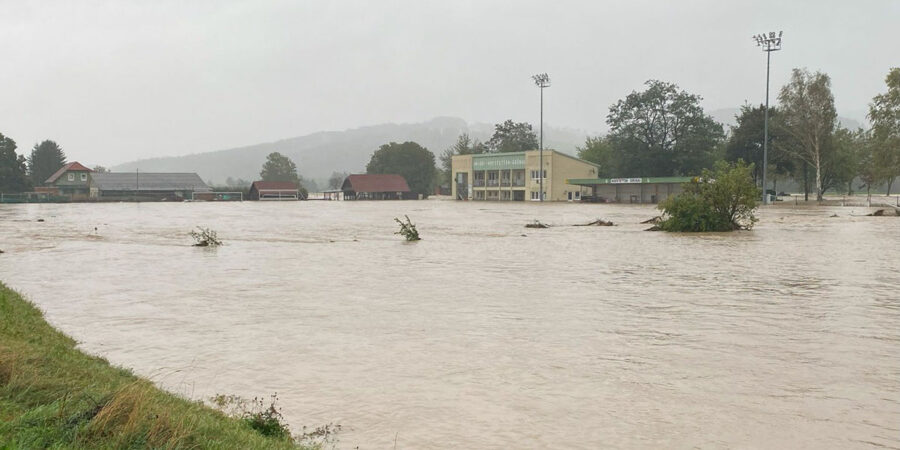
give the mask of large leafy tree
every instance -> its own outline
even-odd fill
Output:
[[[871,200],[871,188],[883,182],[884,169],[879,166],[876,156],[877,150],[871,131],[865,131],[860,129],[855,133],[850,134],[851,140],[846,142],[839,129],[836,141],[844,145],[850,144],[852,152],[854,153],[854,172],[858,177],[862,184],[859,186],[866,188],[868,200]],[[850,181],[851,187],[847,189],[852,191],[852,180]]]
[[[537,137],[530,124],[523,122],[516,123],[511,120],[506,120],[505,122],[495,125],[495,130],[493,135],[487,142],[487,147],[493,152],[518,152],[538,149],[539,145]]]
[[[612,144],[620,172],[624,176],[665,176],[698,174],[705,167],[709,167],[714,160],[717,143],[723,139],[724,135],[722,126],[705,113],[700,105],[701,97],[682,90],[675,84],[654,80],[645,82],[647,89],[641,92],[633,92],[610,107],[606,122],[610,127],[609,139]]]
[[[46,140],[40,143],[35,144],[27,161],[29,174],[32,180],[35,185],[41,185],[52,175],[66,164],[66,157],[61,147],[55,142],[51,140]]]
[[[778,97],[783,115],[783,130],[792,136],[794,144],[786,149],[813,168],[815,173],[815,188],[817,201],[821,201],[826,188],[826,181],[823,177],[825,168],[830,165],[829,158],[833,157],[829,150],[834,148],[831,142],[836,125],[837,117],[829,75],[819,72],[811,73],[805,69],[794,69],[789,83],[783,87]]]
[[[16,193],[30,190],[31,184],[27,174],[27,165],[25,157],[16,153],[17,146],[14,140],[5,136],[0,132],[0,193]]]
[[[887,93],[876,95],[873,99],[869,112],[868,117],[872,124],[874,160],[883,170],[883,177],[888,183],[887,195],[889,196],[894,179],[900,174],[900,68],[892,68],[885,80],[888,89]]]
[[[829,156],[824,162],[822,170],[822,183],[823,193],[831,189],[837,189],[846,186],[848,193],[852,192],[852,181],[860,174],[861,166],[861,158],[864,157],[863,130],[852,131],[838,126],[829,142],[830,147],[827,152]]]
[[[578,147],[577,152],[579,158],[599,165],[598,177],[608,177],[613,176],[617,173],[617,169],[614,164],[615,160],[613,147],[609,139],[605,137],[587,137],[583,147]]]
[[[765,134],[764,130],[765,120],[765,107],[761,105],[753,107],[744,104],[736,118],[736,125],[731,127],[731,132],[725,147],[725,159],[734,162],[742,160],[752,164],[752,174],[754,181],[761,180],[763,163]],[[781,119],[780,111],[776,108],[769,107],[768,161],[769,171],[782,174],[793,172],[795,164],[795,159],[785,152],[779,149],[789,142],[790,138],[784,131],[783,127],[775,126]],[[775,146],[776,141],[780,146]]]
[[[273,152],[267,156],[267,159],[261,169],[260,176],[263,181],[280,181],[300,183],[300,177],[298,173],[296,164],[288,157],[278,152]]]
[[[372,156],[370,161],[367,165],[367,174],[398,174],[405,178],[411,190],[426,197],[431,193],[435,184],[437,170],[435,166],[435,155],[417,143],[408,141],[401,143],[392,142],[381,146]]]

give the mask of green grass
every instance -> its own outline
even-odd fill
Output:
[[[35,306],[0,282],[0,449],[71,449],[132,449],[136,448],[191,449],[215,448],[256,449],[299,448],[289,437],[278,439],[263,436],[249,427],[246,421],[230,417],[214,409],[158,389],[148,380],[137,377],[127,370],[111,366],[106,360],[88,355],[75,348],[75,341],[49,325]]]

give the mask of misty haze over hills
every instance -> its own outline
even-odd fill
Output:
[[[205,180],[210,180],[217,184],[224,184],[227,177],[240,178],[250,181],[258,179],[260,170],[268,154],[277,151],[291,158],[304,178],[323,182],[335,171],[345,171],[353,173],[364,173],[371,156],[381,145],[391,142],[415,141],[435,154],[436,160],[443,150],[453,145],[461,133],[468,133],[471,138],[487,141],[493,133],[493,124],[469,124],[461,118],[439,117],[426,122],[403,124],[383,124],[363,127],[342,131],[327,131],[266,143],[230,149],[179,156],[154,158],[126,163],[112,167],[112,171],[133,171],[137,169],[147,172],[197,172]],[[549,127],[545,124],[544,133],[545,148],[552,148],[574,155],[578,146],[583,145],[587,132],[565,128]]]
[[[382,124],[362,127],[341,131],[324,131],[277,141],[229,149],[179,156],[161,157],[135,161],[111,167],[113,171],[176,172],[196,172],[205,180],[221,186],[228,177],[252,181],[258,179],[260,170],[268,154],[277,151],[289,157],[297,164],[300,174],[306,179],[313,179],[322,187],[332,172],[365,173],[365,167],[374,151],[384,144],[391,142],[415,141],[435,154],[436,160],[442,151],[455,143],[459,134],[468,133],[471,138],[487,141],[493,133],[493,124],[469,124],[461,118],[439,117],[422,123]],[[544,147],[576,156],[578,147],[583,145],[587,136],[604,133],[544,125]],[[709,111],[711,116],[728,128],[736,123],[735,117],[740,108],[726,108]],[[856,120],[840,117],[840,121],[846,127],[853,129],[861,125]]]

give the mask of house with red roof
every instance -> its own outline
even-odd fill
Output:
[[[73,200],[84,200],[90,198],[91,192],[91,173],[94,171],[78,162],[71,162],[66,164],[47,179],[44,184],[57,190],[60,195],[66,196]]]
[[[304,199],[297,183],[286,181],[254,181],[251,185],[249,192],[249,198],[252,200],[297,200]]]
[[[390,200],[411,199],[416,197],[411,191],[404,177],[393,174],[354,174],[347,177],[344,181],[341,189],[345,200]]]

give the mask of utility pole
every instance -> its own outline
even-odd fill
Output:
[[[539,190],[540,188],[539,196],[540,202],[544,202],[544,196],[543,181],[544,177],[543,154],[543,89],[550,86],[550,80],[547,73],[543,73],[532,76],[535,83],[540,89],[540,134],[539,157]]]
[[[765,33],[753,36],[757,44],[767,55],[766,86],[766,94],[764,114],[763,171],[762,181],[763,201],[764,205],[770,203],[766,192],[767,180],[767,158],[768,136],[768,120],[769,98],[770,65],[771,57],[771,52],[781,50],[783,30],[777,33],[773,32]]]

